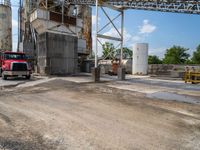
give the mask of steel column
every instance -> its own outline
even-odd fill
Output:
[[[95,53],[95,68],[99,67],[98,66],[98,53],[97,55],[98,51],[98,19],[99,15],[98,12],[99,14],[98,10],[99,12],[98,8],[99,10],[98,5],[98,0],[96,0],[96,35],[95,33],[96,38],[95,41],[96,39],[95,44],[96,44]]]
[[[121,60],[120,58],[121,65],[120,63],[121,67],[123,65],[122,60],[123,62],[123,53],[124,39],[124,11],[122,11],[121,14]]]

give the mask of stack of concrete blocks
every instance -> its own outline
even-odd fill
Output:
[[[149,64],[148,73],[151,75],[163,76],[175,78],[183,78],[184,76],[185,68],[186,66],[189,67],[190,70],[192,70],[192,68],[195,68],[196,71],[200,71],[200,66],[198,65],[182,65],[166,64],[151,64],[150,66]]]
[[[172,69],[173,71],[174,66],[173,65],[161,64],[151,64],[153,65],[148,65],[148,74],[153,75],[169,76],[170,76]]]
[[[77,73],[78,68],[78,64],[77,41],[77,37],[68,35],[65,35],[47,32],[40,35],[39,34],[38,43],[38,48],[37,46],[38,52],[38,70],[40,74],[60,75],[71,75]]]

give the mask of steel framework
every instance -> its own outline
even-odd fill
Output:
[[[148,10],[157,11],[170,12],[183,13],[196,14],[200,14],[200,0],[108,0],[99,0],[99,1],[98,5],[102,6],[106,6],[115,7],[122,9],[135,9]],[[82,5],[91,5],[95,6],[96,4],[96,0],[67,0],[65,1],[69,4]]]
[[[95,67],[99,66],[98,65],[98,55],[97,57],[98,50],[98,46],[99,38],[103,38],[118,41],[122,42],[121,43],[121,61],[122,63],[123,55],[123,40],[124,14],[124,10],[129,9],[147,10],[156,11],[168,12],[181,13],[196,14],[200,15],[200,0],[149,0],[100,0],[65,0],[65,3],[69,4],[80,5],[87,5],[96,6],[96,39],[95,60]],[[104,13],[109,20],[109,24],[111,23],[120,36],[120,38],[110,37],[103,35],[99,34],[98,11],[98,7],[101,7]],[[103,8],[103,7],[107,7],[120,12],[122,17],[121,22],[121,32],[118,31],[113,22],[109,17]]]
[[[99,19],[99,13],[98,0],[97,0],[96,7],[96,35],[95,33],[96,38],[95,45],[96,43],[95,54],[95,67],[98,67],[98,55],[97,57],[98,51],[98,46],[99,42],[103,47],[103,45],[100,40],[101,39],[111,40],[114,41],[119,42],[119,46],[118,44],[116,48],[118,48],[120,46],[121,52],[121,56],[120,58],[122,63],[123,56],[123,52],[124,34],[124,11],[120,9],[119,10],[115,9],[118,13],[115,17],[111,18],[104,8],[105,7],[100,6],[101,9],[103,13],[108,20],[108,24],[107,22],[103,27],[99,29],[99,24],[100,26]],[[107,27],[113,27],[114,31],[116,32],[118,36],[110,36],[100,33]],[[121,25],[119,30],[119,27],[118,29],[114,21],[120,18]],[[109,53],[108,55],[110,55]]]
[[[100,38],[108,39],[110,40],[119,41],[121,46],[121,61],[122,63],[123,49],[123,35],[124,29],[123,31],[124,25],[124,10],[130,9],[145,10],[155,11],[168,12],[180,13],[195,14],[200,15],[200,0],[53,0],[38,0],[36,6],[37,6],[41,7],[42,6],[47,9],[51,9],[56,6],[60,6],[63,17],[64,15],[64,8],[66,8],[70,5],[83,5],[96,6],[96,38],[95,59],[95,67],[99,66],[98,65],[98,59],[97,55],[98,51],[98,43],[100,43]],[[101,30],[111,24],[118,33],[120,37],[120,38],[113,37],[111,36],[107,36],[103,34],[99,34]],[[105,15],[108,19],[109,23],[105,25],[102,29],[99,30],[99,22],[98,18],[99,14],[99,7],[100,7]],[[103,7],[105,7],[110,8],[119,12],[120,14],[115,18],[111,19],[104,9]],[[121,16],[121,31],[119,31],[116,27],[113,21],[120,16]],[[48,7],[48,2],[50,2],[54,3],[54,6],[50,7]]]

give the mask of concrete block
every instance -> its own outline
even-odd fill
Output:
[[[66,35],[51,33],[48,32],[43,34],[39,35],[37,49],[38,47],[38,67],[42,69],[39,70],[43,70],[49,75],[66,75],[73,74],[77,73],[78,67],[78,61],[77,42],[77,37]],[[45,70],[41,68],[46,68]]]

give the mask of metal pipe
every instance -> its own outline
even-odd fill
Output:
[[[96,36],[95,34],[96,38],[96,43],[95,56],[95,68],[99,67],[98,66],[98,55],[97,57],[98,50],[98,14],[99,16],[98,11],[98,0],[96,0]]]

